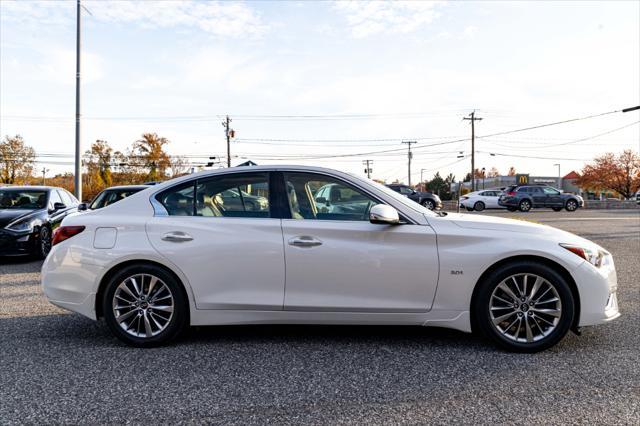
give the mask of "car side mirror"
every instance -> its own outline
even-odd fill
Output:
[[[78,211],[84,211],[88,210],[88,204],[86,203],[82,203],[77,206]]]
[[[318,197],[317,199],[316,197],[316,202],[320,204],[325,204],[327,203],[327,199],[324,197]]]
[[[388,205],[382,204],[377,204],[372,207],[369,214],[369,219],[371,223],[376,224],[383,224],[394,225],[400,223],[399,215],[396,209]]]
[[[58,211],[59,210],[67,208],[65,207],[67,206],[63,203],[59,202],[55,202],[53,208],[54,206],[54,211]]]

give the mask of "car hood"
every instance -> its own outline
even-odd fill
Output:
[[[19,209],[0,209],[0,229],[5,227],[12,222],[23,217],[28,216],[37,212],[33,210]]]
[[[592,247],[602,248],[600,246],[588,240],[566,231],[546,225],[526,220],[518,220],[492,216],[484,216],[465,214],[449,213],[447,216],[451,222],[460,227],[468,229],[489,230],[503,232],[530,234],[555,240],[559,243],[574,244],[587,248]]]

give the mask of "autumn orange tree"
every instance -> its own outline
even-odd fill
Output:
[[[141,139],[134,142],[131,155],[133,163],[139,163],[138,166],[148,171],[148,179],[154,181],[166,178],[167,171],[171,165],[170,157],[164,150],[165,145],[169,145],[169,140],[154,133],[144,133]]]
[[[619,154],[608,153],[596,158],[592,163],[585,166],[582,171],[581,176],[575,181],[580,187],[587,188],[605,190],[612,190],[618,193],[627,199],[632,197],[640,188],[640,157],[638,153],[632,150],[626,150]]]
[[[6,136],[0,144],[0,183],[19,184],[27,182],[32,175],[35,162],[35,152],[33,148],[25,144],[23,139],[19,134],[12,137]]]

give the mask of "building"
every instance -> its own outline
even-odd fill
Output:
[[[546,185],[560,189],[567,193],[581,194],[585,192],[574,183],[579,176],[576,172],[573,171],[563,177],[555,176],[531,176],[527,174],[519,174],[512,176],[501,176],[482,178],[476,178],[476,190],[495,188],[502,188],[516,184],[520,176],[524,176],[527,178],[524,181],[531,185]],[[471,182],[462,182],[462,188],[471,191]],[[457,188],[452,189],[457,191]]]

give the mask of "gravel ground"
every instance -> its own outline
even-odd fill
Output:
[[[390,424],[401,423],[555,423],[640,424],[640,284],[638,280],[640,244],[640,216],[638,211],[580,211],[574,214],[537,211],[528,214],[496,212],[482,212],[541,222],[588,237],[613,252],[619,279],[619,303],[624,316],[613,323],[583,330],[582,336],[568,335],[559,345],[543,353],[528,355],[505,353],[479,338],[455,331],[412,327],[355,327],[277,326],[207,327],[193,329],[173,346],[147,350],[125,347],[112,337],[105,326],[47,304],[39,286],[40,262],[0,260],[0,424],[111,423],[335,424],[340,423]]]

